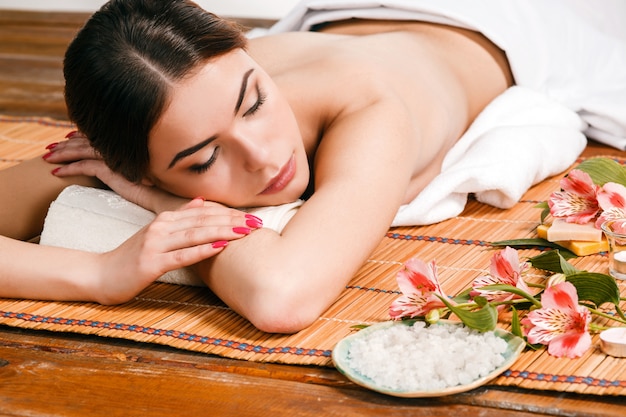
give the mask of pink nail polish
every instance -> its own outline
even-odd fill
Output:
[[[60,167],[58,167],[54,169],[51,171],[52,176],[53,175],[57,175],[58,171],[62,168]]]
[[[262,224],[262,219],[252,214],[249,214],[249,213],[244,216],[248,219],[255,220]]]
[[[53,150],[58,144],[58,142],[54,142],[54,143],[49,144],[45,149],[49,150]]]
[[[44,158],[42,159],[47,160],[53,153],[53,152],[49,152],[41,157]]]
[[[228,245],[228,241],[223,240],[221,241],[217,241],[212,243],[212,247],[218,249],[218,248],[222,248]]]
[[[69,139],[76,135],[79,132],[76,130],[72,130],[74,131],[70,131],[65,137],[65,138]]]
[[[242,234],[246,235],[250,233],[251,231],[252,230],[246,227],[235,227],[231,230],[236,233],[238,234]]]
[[[246,221],[246,225],[252,228],[259,228],[263,226],[262,221],[259,221],[255,219],[249,219],[247,220]]]

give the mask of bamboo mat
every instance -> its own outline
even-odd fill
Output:
[[[24,328],[97,335],[172,346],[178,348],[251,361],[306,365],[332,366],[331,351],[339,340],[355,331],[351,326],[388,320],[388,306],[400,294],[394,277],[404,261],[415,256],[425,261],[436,260],[445,293],[452,295],[468,287],[475,277],[488,271],[492,251],[489,242],[498,240],[535,237],[535,229],[539,222],[540,211],[533,206],[558,188],[558,176],[533,187],[516,206],[509,210],[499,210],[470,200],[465,211],[458,217],[435,225],[391,229],[381,240],[379,246],[350,282],[336,302],[309,328],[294,335],[274,335],[260,332],[226,306],[207,289],[158,283],[153,284],[131,302],[117,306],[105,306],[89,303],[45,302],[22,300],[0,299],[0,324]],[[580,360],[560,359],[549,356],[545,350],[524,352],[516,363],[491,384],[504,386],[513,385],[529,389],[562,391],[603,395],[626,395],[626,360],[604,355],[599,348],[599,338],[594,335],[594,346]],[[42,153],[46,144],[60,140],[71,128],[70,124],[47,119],[31,119],[0,116],[0,170]],[[603,253],[573,260],[577,268],[607,273],[607,260]],[[538,255],[538,250],[523,250],[520,257]],[[543,275],[540,271],[534,271],[534,279],[541,280]],[[620,282],[622,296],[626,295],[626,285]],[[508,323],[502,320],[501,327],[508,328]]]

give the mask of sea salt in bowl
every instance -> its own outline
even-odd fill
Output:
[[[379,322],[341,340],[333,351],[333,361],[337,369],[353,382],[375,391],[394,396],[410,398],[443,396],[471,390],[488,382],[510,367],[525,347],[524,340],[501,329],[482,333],[467,328],[461,323],[444,320],[429,326],[418,320]]]
[[[600,333],[600,345],[602,350],[607,354],[616,357],[626,357],[626,327],[616,327],[605,330]]]

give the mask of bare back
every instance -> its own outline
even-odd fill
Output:
[[[392,96],[401,101],[408,110],[413,140],[406,151],[412,154],[412,176],[404,198],[405,203],[411,201],[439,171],[444,156],[485,106],[512,84],[512,77],[504,53],[478,33],[452,27],[427,23],[353,20],[326,25],[317,32],[288,33],[251,40],[249,52],[271,76],[288,99],[297,117],[309,155],[314,155],[321,139],[332,125],[336,117],[347,109],[358,108],[360,104]]]

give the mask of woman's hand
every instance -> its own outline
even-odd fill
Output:
[[[100,267],[101,274],[95,281],[93,290],[97,301],[104,304],[112,304],[128,301],[147,286],[168,271],[192,265],[214,256],[222,251],[229,241],[242,238],[261,226],[261,220],[254,216],[237,210],[216,205],[206,206],[202,199],[195,199],[175,211],[167,211],[160,214],[151,222],[113,251],[102,254]]]
[[[120,175],[115,173],[109,169],[100,156],[93,148],[86,137],[79,132],[71,132],[68,136],[66,141],[52,144],[47,147],[49,152],[43,157],[46,161],[55,164],[63,164],[51,171],[55,176],[64,177],[84,175],[97,178],[103,183],[125,199],[157,213],[167,210],[174,210],[189,200],[172,195],[155,187],[130,182]]]

